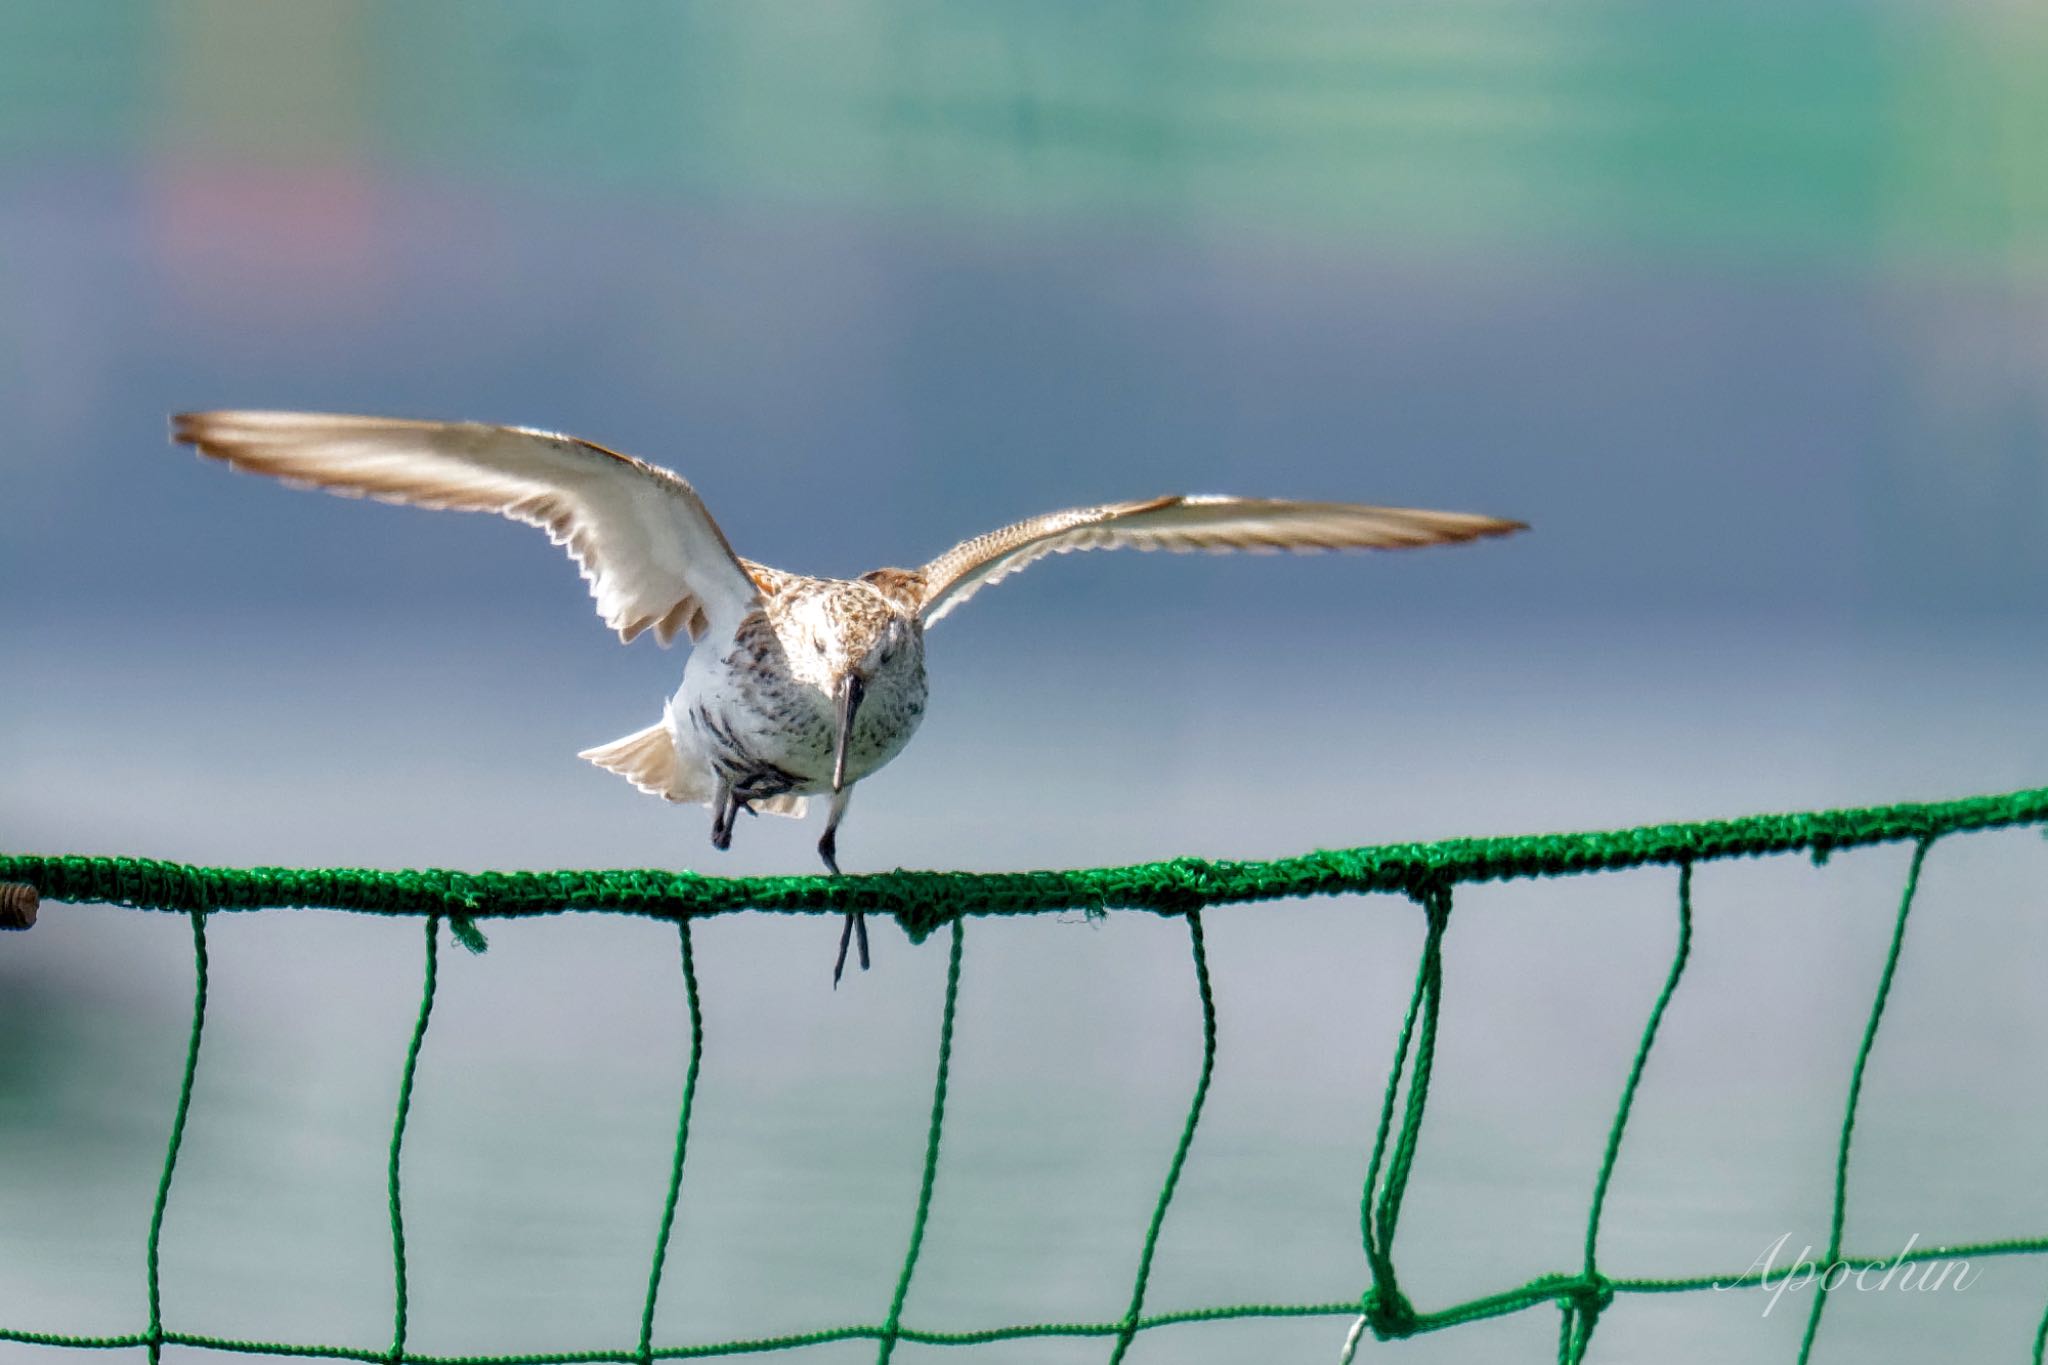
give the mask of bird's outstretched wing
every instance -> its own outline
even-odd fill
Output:
[[[217,411],[180,414],[173,419],[173,437],[235,468],[273,475],[290,484],[426,507],[493,512],[541,528],[577,561],[603,619],[627,642],[650,628],[664,645],[685,629],[694,640],[712,625],[735,625],[758,600],[757,588],[690,484],[672,472],[579,439],[524,428],[291,412]]]
[[[921,615],[927,625],[936,621],[981,589],[1047,555],[1087,549],[1132,548],[1143,550],[1289,552],[1363,548],[1397,548],[1465,540],[1524,529],[1524,523],[1479,515],[1351,504],[1210,496],[1171,496],[1041,515],[963,542],[924,567]]]

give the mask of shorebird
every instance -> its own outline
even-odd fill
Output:
[[[1481,515],[1340,503],[1209,496],[1167,496],[1049,513],[966,540],[918,569],[882,568],[848,581],[797,575],[739,558],[689,482],[665,469],[575,437],[519,427],[274,411],[216,411],[175,415],[172,437],[236,469],[266,473],[293,485],[426,507],[492,512],[538,527],[575,559],[606,623],[627,643],[649,630],[664,646],[685,633],[694,644],[678,689],[655,724],[578,755],[671,802],[709,805],[713,846],[726,849],[740,811],[802,816],[811,795],[831,798],[817,852],[836,876],[836,834],[856,784],[899,754],[917,727],[926,703],[923,632],[979,590],[1048,555],[1090,549],[1290,551],[1409,547],[1505,534],[1524,524]],[[838,984],[854,936],[863,970],[870,964],[866,928],[860,912],[847,914],[832,977]]]

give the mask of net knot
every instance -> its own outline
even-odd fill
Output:
[[[1605,1277],[1594,1274],[1579,1281],[1563,1291],[1559,1299],[1568,1312],[1574,1314],[1589,1327],[1614,1300],[1614,1288]]]
[[[899,876],[889,889],[897,902],[893,910],[894,917],[912,943],[922,943],[932,933],[957,917],[959,913],[948,897],[942,895],[938,885],[918,879]]]
[[[1450,912],[1455,880],[1445,868],[1429,867],[1420,870],[1413,876],[1405,889],[1411,900],[1422,908],[1428,918],[1440,931]]]
[[[1154,866],[1146,900],[1149,908],[1168,915],[1184,915],[1208,905],[1214,898],[1216,890],[1215,868],[1206,860],[1194,857],[1181,857]]]
[[[1397,1287],[1376,1285],[1367,1291],[1361,1303],[1361,1312],[1366,1324],[1377,1339],[1383,1341],[1408,1338],[1418,1330],[1419,1317],[1412,1305]]]

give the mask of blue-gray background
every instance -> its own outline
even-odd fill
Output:
[[[8,2],[0,14],[0,847],[252,863],[808,870],[816,828],[762,819],[717,856],[700,813],[652,803],[572,754],[653,720],[682,656],[612,643],[560,558],[524,527],[317,498],[201,465],[162,439],[172,409],[267,405],[525,422],[582,433],[684,471],[749,557],[820,573],[919,561],[965,535],[1053,506],[1181,489],[1366,499],[1511,514],[1537,528],[1512,542],[1410,555],[1292,560],[1097,556],[1049,563],[979,599],[933,634],[931,712],[912,750],[864,787],[842,838],[847,865],[1017,868],[1615,824],[2006,790],[2048,773],[2039,605],[2048,586],[2048,23],[2021,5],[1287,5],[500,5]],[[408,1149],[415,1347],[454,1354],[632,1343],[685,1043],[673,931],[585,918],[494,929],[487,957],[449,956]],[[799,1330],[883,1315],[918,1181],[944,954],[880,926],[875,972],[824,988],[835,925],[733,917],[698,932],[710,1044],[659,1342]],[[908,1320],[936,1328],[1117,1317],[1200,1051],[1184,934],[1169,922],[972,924],[945,1161]],[[381,1347],[390,1329],[382,1151],[420,964],[417,926],[279,913],[215,924],[213,1026],[164,1245],[165,1318],[180,1330]],[[1695,959],[1638,1103],[1600,1244],[1610,1274],[1708,1274],[1824,1242],[1839,1111],[1905,861],[1888,851],[1702,870]],[[1673,936],[1671,874],[1472,891],[1453,922],[1437,1087],[1398,1248],[1408,1289],[1426,1307],[1576,1265],[1599,1143]],[[1221,911],[1209,920],[1222,1017],[1219,1074],[1149,1295],[1152,1306],[1346,1299],[1363,1286],[1356,1190],[1419,934],[1411,908],[1372,899]],[[177,918],[51,906],[35,932],[0,944],[0,1326],[117,1333],[143,1324],[141,1240],[185,1035],[188,930]],[[1850,1192],[1849,1243],[1866,1251],[2044,1231],[2041,840],[2015,833],[1940,846],[1868,1085]],[[1830,1308],[1821,1359],[2018,1358],[2033,1339],[2048,1272],[1990,1261],[1963,1294],[1846,1294]],[[1782,1360],[1796,1345],[1804,1295],[1625,1298],[1601,1325],[1595,1359]],[[1141,1338],[1134,1360],[1334,1360],[1345,1321],[1174,1328]],[[1546,1310],[1366,1354],[1424,1361],[1546,1358],[1556,1327]],[[988,1361],[1099,1360],[1101,1341],[983,1347]]]

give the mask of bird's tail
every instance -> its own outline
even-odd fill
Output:
[[[707,765],[695,751],[683,752],[679,738],[666,719],[610,743],[581,752],[578,756],[628,780],[640,791],[678,803],[709,803],[715,795],[715,783]]]

